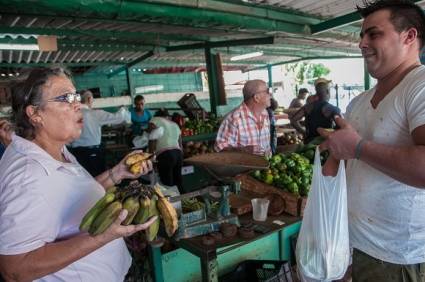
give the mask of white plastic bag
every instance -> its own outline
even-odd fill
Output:
[[[119,111],[122,117],[123,121],[127,124],[131,124],[131,115],[130,111],[125,107],[124,106],[120,107]]]
[[[320,154],[317,147],[315,154],[315,158],[313,172],[312,186],[308,197],[301,228],[297,242],[296,251],[297,264],[301,280],[304,281],[327,281],[341,279],[344,275],[349,264],[350,255],[348,225],[347,200],[347,194],[346,179],[344,161],[340,161],[338,171],[336,177],[327,176],[323,176],[320,160]]]
[[[138,135],[133,138],[132,142],[134,146],[134,148],[144,148],[148,146],[149,139],[149,135],[145,130],[142,135]]]

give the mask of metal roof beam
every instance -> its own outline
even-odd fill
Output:
[[[151,50],[157,46],[146,44],[133,44],[115,43],[111,43],[111,41],[106,41],[102,42],[96,41],[80,41],[58,39],[58,51],[78,50],[79,51],[105,51],[109,52],[116,51],[131,51],[135,52],[142,51],[147,51]],[[14,39],[8,37],[4,38],[0,38],[0,43],[13,44],[37,44],[37,40],[34,38],[27,38],[29,39],[22,38],[18,38]],[[158,48],[161,50],[164,48]]]
[[[337,28],[357,22],[363,20],[358,12],[354,12],[349,14],[331,19],[314,25],[311,25],[311,34],[315,34],[331,30],[332,29]]]
[[[153,40],[164,39],[176,41],[205,41],[209,40],[209,36],[201,36],[197,35],[195,36],[185,35],[167,34],[161,33],[139,32],[117,31],[95,30],[74,29],[58,28],[33,28],[13,26],[0,26],[0,33],[12,34],[45,35],[70,36],[86,36],[104,38],[104,37],[126,40],[142,39],[151,39]]]
[[[315,24],[321,21],[319,18],[302,14],[295,11],[286,11],[282,9],[268,8],[251,5],[247,3],[229,3],[229,1],[223,1],[221,2],[209,0],[143,0],[146,2],[161,4],[190,7],[200,9],[213,10],[211,11],[231,12],[237,14],[246,15],[271,19],[278,20],[284,19],[284,21],[301,24]]]
[[[258,67],[248,69],[243,72],[245,72],[257,70],[264,69],[268,68],[268,66],[274,66],[281,65],[298,62],[301,61],[309,60],[326,59],[346,59],[353,58],[351,59],[358,58],[364,58],[361,56],[315,56],[311,57],[306,57],[292,60],[286,61],[270,64],[265,65]]]
[[[314,24],[310,26],[311,30],[311,34],[315,34],[331,30],[332,29],[338,28],[357,22],[362,20],[361,16],[357,11],[352,13],[351,13],[338,17],[328,20],[324,21],[320,23]],[[412,2],[419,2],[424,0],[412,0]]]
[[[174,51],[189,50],[198,49],[211,48],[226,47],[235,46],[252,45],[269,44],[273,44],[274,42],[274,37],[264,37],[262,38],[243,39],[235,40],[220,41],[212,42],[208,42],[200,43],[185,45],[172,46],[168,47],[165,48],[167,52]]]
[[[335,51],[322,49],[300,50],[291,50],[293,51],[285,50],[269,50],[265,49],[261,50],[260,48],[256,49],[250,48],[244,48],[246,49],[232,50],[220,50],[220,53],[224,55],[227,54],[231,55],[235,55],[254,52],[261,51],[263,52],[263,56],[271,56],[278,57],[276,56],[298,57],[302,57],[323,56],[346,56],[359,55],[358,53],[342,52]]]
[[[40,15],[63,16],[76,15],[79,19],[90,18],[113,19],[120,20],[124,19],[134,22],[144,22],[149,18],[155,17],[158,22],[164,21],[170,24],[178,24],[186,26],[197,26],[198,24],[230,27],[246,30],[257,30],[295,33],[302,34],[309,33],[309,25],[290,22],[284,19],[290,15],[284,14],[278,19],[274,19],[266,18],[261,15],[243,15],[235,12],[210,10],[202,8],[166,5],[159,3],[151,3],[125,0],[121,1],[85,1],[84,6],[80,0],[71,0],[58,2],[49,0],[40,0],[31,2],[31,5],[22,5],[22,1],[16,0],[11,0],[1,5],[3,10],[27,14]]]
[[[90,62],[70,63],[64,62],[59,64],[68,67],[89,66],[101,66],[99,65],[108,66],[112,66],[122,64],[122,62],[117,62],[112,61],[108,62]],[[29,67],[46,66],[50,66],[53,64],[51,63],[40,62],[38,63],[0,63],[0,67]]]

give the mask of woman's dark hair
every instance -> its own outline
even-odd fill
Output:
[[[42,108],[43,104],[42,100],[43,96],[43,87],[49,79],[54,76],[65,76],[71,80],[71,76],[69,72],[63,68],[59,67],[53,67],[51,68],[38,68],[31,70],[26,80],[15,85],[12,90],[12,118],[15,128],[15,133],[19,136],[31,140],[35,138],[35,126],[31,123],[30,118],[26,113],[27,106],[33,105]]]
[[[407,30],[414,27],[417,31],[417,37],[419,38],[420,50],[425,44],[425,14],[419,6],[408,0],[377,0],[373,1],[367,0],[363,0],[363,7],[357,5],[357,10],[364,19],[371,14],[377,11],[382,10],[389,10],[391,14],[390,19],[391,22],[399,33]]]

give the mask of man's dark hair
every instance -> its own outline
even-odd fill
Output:
[[[326,83],[322,82],[320,83],[319,83],[315,86],[316,94],[319,98],[319,100],[321,100],[326,97],[329,93],[329,85]]]
[[[298,92],[298,94],[306,93],[310,92],[305,88],[300,88]]]
[[[144,100],[144,97],[141,95],[137,95],[136,97],[135,95],[134,102],[135,104],[137,101]]]
[[[156,112],[154,116],[157,117],[169,117],[170,115],[167,109],[163,108],[162,108],[157,111]]]
[[[419,38],[420,50],[425,44],[425,15],[422,9],[411,1],[407,0],[374,0],[376,1],[363,0],[363,6],[357,5],[357,10],[364,19],[371,14],[377,11],[382,10],[389,10],[391,14],[390,19],[391,22],[399,33],[414,27],[417,31],[417,37]]]

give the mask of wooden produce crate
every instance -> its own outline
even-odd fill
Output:
[[[303,216],[304,214],[305,207],[307,202],[307,197],[300,197],[299,200],[299,216]]]
[[[241,182],[241,189],[247,190],[258,194],[264,196],[271,193],[277,193],[283,198],[285,202],[285,206],[284,211],[289,214],[295,216],[302,216],[305,206],[307,197],[301,197],[297,195],[284,191],[276,187],[259,181],[247,174],[241,174],[234,177]]]

